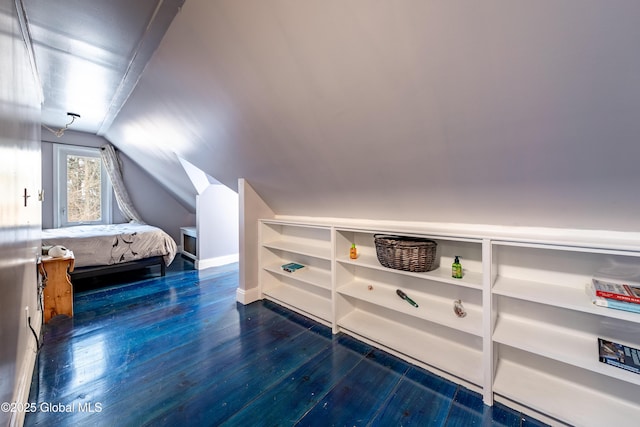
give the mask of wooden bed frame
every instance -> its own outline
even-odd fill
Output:
[[[71,272],[69,273],[72,279],[81,279],[115,273],[130,271],[152,266],[160,265],[161,276],[165,276],[166,272],[166,266],[162,256],[157,256],[124,263],[100,266],[91,266],[76,268]]]

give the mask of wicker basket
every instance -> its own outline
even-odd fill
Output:
[[[379,261],[383,266],[394,269],[415,272],[426,272],[434,269],[436,254],[437,242],[422,238],[375,234],[374,237],[377,257]]]

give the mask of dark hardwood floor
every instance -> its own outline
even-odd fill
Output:
[[[26,415],[25,426],[170,426],[193,425],[268,426],[471,426],[538,426],[542,424],[502,405],[484,406],[479,395],[342,334],[332,335],[329,329],[270,302],[263,301],[244,306],[235,302],[238,274],[237,265],[194,271],[192,263],[179,257],[162,278],[153,271],[75,283],[74,318],[57,317],[44,327],[43,341],[32,382],[30,400],[38,410]]]

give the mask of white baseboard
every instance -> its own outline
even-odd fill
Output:
[[[26,408],[29,400],[30,389],[35,367],[37,358],[37,344],[30,330],[28,331],[29,339],[28,347],[25,353],[22,369],[18,378],[18,382],[13,401],[19,404],[18,407]],[[23,427],[26,414],[24,410],[12,413],[9,424],[10,427]],[[38,311],[35,319],[32,318],[32,325],[36,331],[39,340],[41,338],[41,327],[37,327],[42,324],[42,312]]]
[[[239,254],[232,254],[228,255],[219,257],[204,259],[199,259],[195,260],[195,268],[198,270],[225,265],[237,262],[239,262]]]
[[[236,293],[236,300],[242,304],[246,305],[256,301],[260,300],[260,292],[258,287],[254,287],[246,290],[237,288]]]

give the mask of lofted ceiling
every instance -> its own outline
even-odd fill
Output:
[[[65,52],[74,45],[90,64],[106,64],[100,81],[112,82],[101,108],[76,111],[89,119],[76,129],[102,134],[149,173],[186,206],[194,206],[195,191],[182,166],[187,163],[235,190],[238,178],[245,178],[278,214],[615,229],[638,229],[640,201],[635,196],[640,154],[640,56],[636,55],[640,32],[640,2],[584,0],[525,2],[494,0],[484,2],[412,0],[187,0],[173,18],[181,3],[101,1],[110,14],[95,8],[95,2],[51,2],[27,0],[37,58],[51,56],[40,72],[45,90],[44,123],[64,125],[64,113],[78,105],[64,101],[73,91],[64,86],[94,73],[58,75],[74,61]],[[174,19],[158,45],[144,52],[133,73],[130,60],[146,34],[144,25],[158,7]],[[93,30],[114,28],[113,40],[93,41]],[[84,24],[76,27],[60,4],[70,4]],[[100,54],[84,54],[79,48],[97,47]]]
[[[65,127],[73,118],[69,112],[81,115],[73,123],[71,129],[101,135],[109,127],[134,87],[149,59],[158,46],[168,27],[184,0],[142,0],[138,1],[114,0],[85,1],[81,0],[23,0],[34,51],[42,85],[44,98],[42,113],[43,124],[56,130]]]

